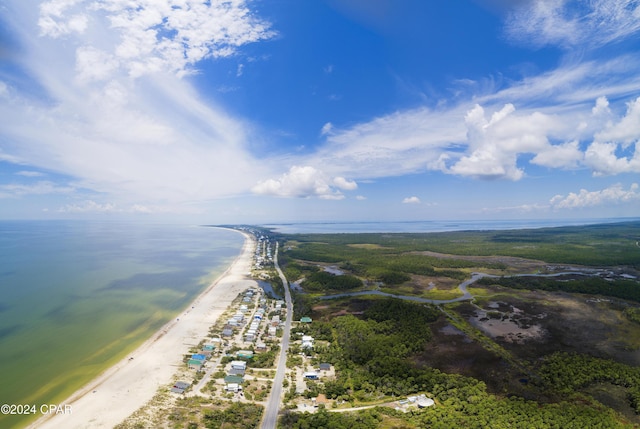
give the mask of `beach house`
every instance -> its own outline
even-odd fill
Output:
[[[252,359],[253,357],[253,352],[249,350],[241,350],[236,353],[236,357],[239,359]]]
[[[310,336],[304,335],[302,338],[302,343],[301,347],[304,349],[312,349],[314,344],[314,338]]]
[[[227,383],[225,389],[228,392],[236,393],[240,391],[242,391],[242,386],[241,386],[237,383]]]
[[[235,360],[237,361],[233,361],[230,363],[230,367],[232,371],[243,371],[243,373],[246,369],[247,362],[245,361]],[[233,374],[236,375],[238,374]]]
[[[308,371],[310,372],[305,372],[303,375],[303,377],[309,380],[318,380],[319,376],[317,375],[319,374],[314,371]]]
[[[189,359],[187,365],[188,363],[188,368],[198,370],[198,371],[201,370],[204,365],[204,361],[203,360],[193,359]]]
[[[184,394],[185,390],[189,388],[190,384],[186,382],[178,381],[172,387],[170,391],[173,393],[182,394]]]

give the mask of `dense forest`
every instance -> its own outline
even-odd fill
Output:
[[[561,291],[572,293],[577,293],[599,295],[640,302],[640,288],[637,281],[620,279],[615,280],[593,277],[576,279],[570,276],[548,278],[536,277],[517,277],[485,278],[478,281],[478,285],[490,285],[494,284],[515,289]]]
[[[397,259],[399,255],[413,252],[432,251],[456,255],[477,256],[506,255],[539,260],[547,262],[599,266],[625,265],[640,268],[639,248],[636,244],[640,239],[640,221],[610,224],[513,230],[487,231],[465,231],[434,233],[393,233],[383,234],[369,233],[347,234],[293,234],[279,237],[280,241],[292,243],[290,257],[294,259],[331,263],[352,261],[355,268],[365,269],[378,265],[388,268],[404,264],[404,256]],[[446,268],[460,268],[468,265],[467,261],[459,260],[445,261],[429,260],[428,266]]]
[[[464,320],[477,306],[473,303],[437,306],[381,297],[344,298],[331,306],[309,294],[294,293],[294,317],[313,314],[314,322],[301,329],[327,344],[316,347],[313,356],[314,362],[332,362],[336,370],[335,378],[309,383],[308,398],[322,393],[334,404],[315,413],[288,412],[281,417],[280,428],[373,428],[388,427],[411,428],[487,428],[608,428],[631,427],[640,420],[631,414],[640,412],[640,373],[637,367],[606,358],[602,350],[593,355],[586,346],[577,353],[554,352],[554,347],[543,347],[536,353],[535,343],[526,347],[527,353],[513,353],[519,345],[500,343]],[[489,304],[491,295],[527,301],[523,294],[533,290],[547,293],[584,294],[615,298],[597,301],[631,323],[640,321],[638,278],[569,275],[553,277],[513,276],[514,270],[495,255],[536,259],[539,268],[546,263],[609,267],[640,268],[640,221],[619,224],[530,230],[465,232],[417,234],[336,234],[290,235],[282,239],[286,249],[281,258],[287,277],[293,280],[304,279],[301,285],[305,291],[330,293],[337,290],[356,290],[360,287],[354,279],[362,280],[365,286],[374,282],[406,291],[405,281],[416,285],[416,276],[427,279],[451,278],[453,283],[469,278],[472,271],[505,272],[503,277],[486,278],[473,285],[475,292],[484,294],[481,301]],[[432,350],[435,325],[453,325],[498,363],[495,371],[513,379],[489,387],[481,379],[441,370],[424,363],[425,350]],[[349,413],[334,413],[335,403],[357,407],[424,393],[435,400],[436,406],[404,413],[382,405]],[[343,271],[340,276],[322,270],[329,264]],[[487,317],[506,317],[504,312],[486,311]],[[532,308],[553,309],[544,303],[531,303]],[[589,326],[584,326],[584,338],[588,337]],[[446,258],[428,252],[447,253]],[[577,342],[572,342],[567,349],[575,349]],[[552,318],[561,322],[562,315]],[[536,311],[544,318],[544,310]]]
[[[318,362],[325,361],[334,362],[337,372],[337,379],[315,384],[314,394],[323,393],[329,398],[347,402],[354,406],[386,398],[403,397],[421,392],[429,392],[439,405],[428,409],[406,413],[397,412],[389,408],[379,407],[354,413],[334,413],[324,410],[314,413],[288,413],[281,418],[280,428],[379,428],[385,422],[395,421],[396,427],[415,428],[431,427],[436,428],[466,427],[473,428],[501,427],[536,428],[613,428],[626,427],[623,419],[613,411],[587,396],[576,392],[580,388],[596,382],[608,381],[628,388],[630,402],[636,405],[639,370],[615,362],[586,357],[578,358],[557,354],[546,359],[539,370],[538,388],[547,390],[550,397],[563,398],[554,402],[540,402],[512,396],[501,396],[489,393],[484,383],[475,379],[415,365],[410,358],[431,339],[430,325],[443,315],[434,306],[411,303],[395,299],[377,299],[358,317],[349,314],[326,321],[316,321],[302,329],[320,339],[332,340],[329,347],[317,349],[315,357]]]
[[[341,291],[357,289],[363,286],[363,281],[354,276],[348,275],[337,275],[324,271],[316,271],[308,275],[301,285],[308,292],[333,290],[331,291]]]

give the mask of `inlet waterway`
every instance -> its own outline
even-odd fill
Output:
[[[402,295],[385,292],[378,290],[369,290],[328,295],[322,296],[318,299],[325,300],[356,296],[373,295],[389,297],[410,301],[439,305],[469,300],[473,300],[474,296],[466,289],[472,284],[483,278],[492,278],[529,277],[557,277],[569,275],[594,276],[599,276],[606,272],[605,270],[593,269],[586,271],[568,271],[555,273],[539,274],[517,274],[502,276],[476,272],[472,274],[471,278],[466,280],[458,285],[458,289],[462,292],[462,296],[445,300],[432,299],[408,295]]]

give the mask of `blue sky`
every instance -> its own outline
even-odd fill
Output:
[[[0,7],[0,218],[105,218],[225,223],[263,223],[301,221],[363,221],[453,219],[564,219],[639,216],[640,200],[640,2],[616,0],[569,1],[497,0],[258,0],[254,1],[126,0],[6,0]]]

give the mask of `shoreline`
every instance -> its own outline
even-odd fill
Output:
[[[178,317],[168,322],[147,340],[127,356],[79,389],[58,405],[71,412],[42,416],[27,426],[28,429],[45,428],[113,428],[151,400],[161,386],[169,384],[182,362],[183,356],[191,345],[194,345],[207,336],[209,329],[217,320],[241,291],[249,287],[257,287],[257,282],[249,277],[255,244],[255,240],[249,233],[233,230],[245,236],[245,241],[239,254],[229,267],[184,309]]]

